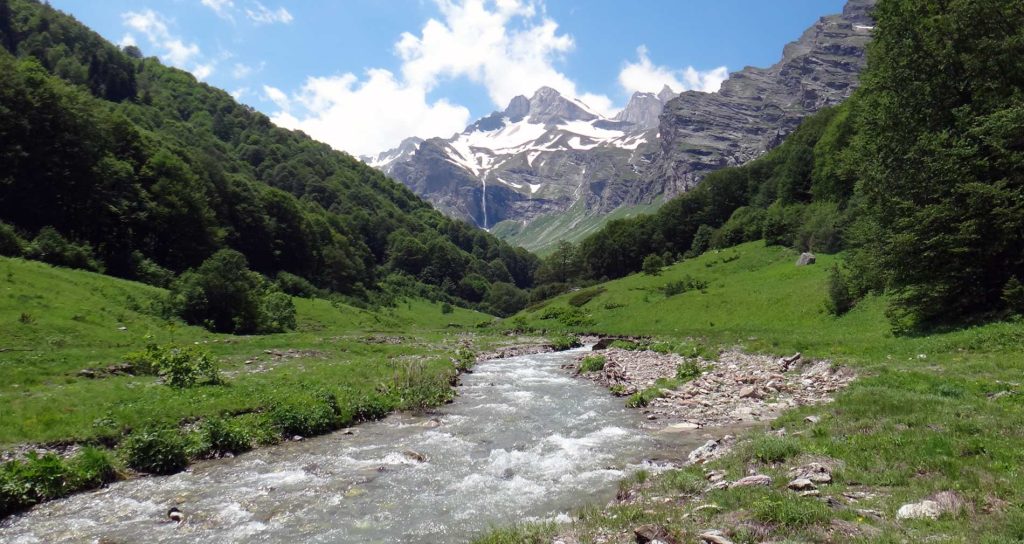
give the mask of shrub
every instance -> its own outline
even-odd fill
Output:
[[[281,332],[295,329],[297,325],[296,318],[296,310],[292,297],[275,289],[270,289],[262,295],[260,303],[260,317],[259,332],[269,333],[274,332]]]
[[[627,340],[623,340],[619,339],[611,342],[608,346],[610,348],[614,348],[632,351],[640,350],[643,347],[638,343],[633,341]]]
[[[454,310],[451,304],[447,302],[446,302],[442,304],[441,309],[442,314],[446,314],[445,315],[453,313]]]
[[[603,370],[606,360],[605,356],[599,355],[592,355],[586,357],[582,360],[579,368],[580,372],[594,372]]]
[[[280,291],[289,295],[302,298],[313,298],[326,296],[326,292],[318,288],[303,277],[285,271],[281,271],[276,274],[275,283]]]
[[[145,257],[140,251],[134,251],[131,256],[133,274],[136,279],[147,284],[163,287],[168,287],[173,281],[175,277],[174,273],[170,270]]]
[[[200,432],[206,452],[218,454],[229,453],[235,454],[247,451],[252,448],[251,438],[243,428],[234,425],[223,418],[211,418],[205,420],[200,428]]]
[[[603,287],[596,287],[594,288],[581,290],[568,299],[569,306],[577,307],[581,307],[585,305],[593,299],[607,290]]]
[[[684,256],[687,258],[697,257],[707,251],[710,247],[712,236],[714,229],[710,226],[705,224],[701,224],[695,233],[689,249]]]
[[[1008,310],[1015,314],[1024,314],[1024,286],[1016,276],[1009,278],[1002,291],[1002,299]]]
[[[626,407],[631,408],[639,408],[647,406],[653,400],[661,397],[661,387],[656,385],[633,394],[626,400]]]
[[[828,296],[826,303],[826,307],[829,312],[836,316],[840,316],[846,313],[853,308],[855,301],[851,293],[845,276],[838,266],[833,266],[830,270],[829,277],[827,282]]]
[[[334,393],[326,390],[320,390],[308,396],[293,398],[274,404],[269,413],[271,423],[285,436],[297,435],[306,436],[312,436],[326,433],[337,428],[341,414],[340,406]]]
[[[126,359],[134,365],[139,373],[159,375],[163,377],[166,384],[172,387],[181,388],[188,388],[201,383],[212,385],[222,384],[223,380],[211,355],[206,351],[196,346],[175,347],[171,346],[158,346],[152,343],[143,351],[127,355]]]
[[[660,255],[652,253],[645,257],[642,264],[642,270],[644,274],[651,275],[658,275],[666,265],[665,260]]]
[[[29,247],[27,253],[30,258],[46,262],[53,265],[101,272],[103,268],[95,256],[91,247],[86,244],[76,244],[68,240],[52,227],[47,226],[42,228]]]
[[[680,280],[671,282],[662,287],[662,291],[666,297],[674,296],[692,290],[702,290],[706,289],[708,284],[706,281],[695,278],[688,275]]]
[[[691,360],[687,360],[677,366],[676,379],[683,382],[689,381],[700,376],[703,372],[703,368],[697,360]]]
[[[526,293],[511,283],[497,282],[492,285],[484,298],[483,303],[486,308],[494,315],[501,317],[511,316],[525,307],[528,299]]]
[[[800,224],[795,233],[794,246],[801,251],[817,251],[827,253],[837,252],[842,246],[842,219],[837,204],[830,202],[814,202],[807,206],[802,216]]]
[[[736,209],[730,217],[728,221],[712,234],[710,241],[710,248],[725,248],[734,246],[746,242],[761,239],[764,223],[765,212],[762,208],[745,206]]]
[[[578,335],[566,334],[564,335],[558,336],[552,339],[552,346],[557,351],[563,351],[582,346]]]
[[[117,478],[117,472],[113,460],[107,451],[94,447],[85,447],[69,461],[69,470],[73,476],[74,486],[77,489],[95,488],[113,481]]]
[[[19,257],[24,255],[28,244],[24,239],[19,236],[14,228],[6,223],[0,221],[0,255],[4,256]]]
[[[463,346],[457,349],[452,359],[453,363],[457,371],[468,371],[474,366],[476,359],[476,355],[474,351],[467,347]]]
[[[187,442],[184,436],[175,428],[164,426],[148,426],[133,432],[123,441],[120,447],[126,464],[131,468],[138,471],[156,474],[171,474],[181,471],[188,465]]]
[[[585,326],[593,325],[594,321],[589,315],[580,308],[553,306],[545,309],[540,316],[541,320],[555,319],[563,325],[568,327]]]

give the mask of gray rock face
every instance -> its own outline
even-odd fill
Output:
[[[805,117],[827,106],[838,104],[852,93],[865,63],[865,50],[874,23],[870,16],[875,0],[849,0],[842,14],[823,17],[794,42],[785,47],[781,61],[767,69],[748,67],[730,75],[717,93],[685,92],[667,104],[660,118],[660,148],[643,177],[648,186],[641,194],[673,196],[692,187],[711,171],[747,162],[779,144]]]
[[[692,187],[709,171],[750,161],[777,144],[809,114],[849,97],[864,65],[864,51],[873,23],[868,13],[876,0],[850,0],[842,14],[824,17],[784,49],[782,61],[767,69],[748,67],[731,75],[718,93],[685,92],[678,96],[667,87],[658,93],[635,93],[625,108],[613,118],[604,118],[580,101],[563,97],[555,90],[544,86],[529,97],[515,96],[505,110],[487,115],[451,138],[408,139],[397,148],[364,160],[400,181],[444,212],[487,229],[503,223],[496,231],[533,250],[553,242],[586,225],[592,230],[599,218],[620,207],[653,203],[659,196],[671,197]],[[554,219],[538,226],[531,226],[540,218]]]

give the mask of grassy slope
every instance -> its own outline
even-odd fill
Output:
[[[142,312],[162,290],[93,273],[56,268],[36,262],[0,258],[0,448],[22,443],[111,437],[152,417],[169,421],[255,409],[270,399],[280,399],[313,386],[328,385],[344,399],[357,397],[383,383],[391,385],[412,360],[423,360],[425,373],[440,375],[452,368],[447,358],[455,344],[455,334],[491,317],[457,307],[452,314],[442,314],[440,305],[420,300],[404,302],[395,308],[372,312],[319,300],[296,299],[299,326],[296,332],[263,336],[234,336],[213,334],[199,328],[170,323]],[[230,378],[227,386],[176,390],[156,383],[151,376],[124,376],[90,379],[77,376],[80,369],[102,367],[121,361],[126,353],[143,348],[150,341],[161,343],[204,343],[219,360],[222,371]],[[381,344],[366,340],[365,336],[378,331],[407,338],[401,345]],[[315,357],[275,358],[263,350],[315,350]],[[253,358],[260,362],[246,365]]]
[[[505,221],[495,225],[491,233],[513,245],[524,247],[542,256],[554,250],[559,241],[578,242],[598,230],[611,220],[628,218],[647,213],[653,213],[662,203],[660,199],[654,203],[635,206],[623,205],[606,214],[589,214],[581,200],[564,212],[542,216],[536,219],[524,227],[514,221]]]
[[[595,323],[580,329],[611,333],[650,334],[670,338],[697,336],[722,345],[778,354],[800,351],[815,357],[827,357],[855,367],[862,377],[827,406],[802,408],[785,414],[772,426],[789,430],[786,438],[770,439],[755,433],[728,458],[716,464],[734,480],[753,468],[776,477],[772,489],[715,491],[701,501],[618,507],[611,509],[615,519],[591,510],[577,526],[583,537],[618,528],[624,531],[646,522],[664,523],[683,536],[710,528],[737,529],[748,519],[767,527],[776,536],[825,542],[830,518],[850,522],[865,541],[916,541],[942,534],[954,541],[1009,542],[1024,538],[1024,485],[1019,474],[1024,462],[1024,398],[1019,391],[1024,365],[1024,323],[1000,323],[920,337],[895,337],[889,332],[882,299],[868,299],[840,319],[824,312],[826,274],[835,257],[819,256],[816,266],[795,267],[796,253],[757,242],[707,255],[669,267],[659,276],[636,275],[603,284],[607,290],[583,306]],[[800,499],[787,489],[785,469],[808,457],[823,456],[840,461],[835,484],[822,488],[822,497],[839,497],[846,490],[865,490],[878,494],[852,506],[882,511],[883,520],[868,519],[848,509],[828,509],[815,499]],[[962,514],[933,521],[896,522],[895,513],[899,505],[950,489],[964,496],[969,507]],[[634,486],[646,496],[681,496],[703,487],[703,469],[690,469]],[[709,281],[706,292],[689,292],[666,299],[659,287],[688,275]],[[690,509],[706,501],[725,507],[727,513],[689,516]],[[557,321],[540,319],[543,309],[522,313],[537,328],[558,328]],[[802,421],[808,413],[824,416],[816,426]],[[512,534],[491,541],[530,541]],[[550,301],[549,305],[565,305],[570,294]],[[738,541],[753,541],[740,530],[734,537]],[[835,541],[853,541],[855,537],[831,538]],[[768,464],[757,456],[778,459]]]

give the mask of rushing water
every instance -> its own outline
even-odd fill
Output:
[[[89,542],[360,542],[464,543],[488,528],[524,520],[548,518],[594,501],[608,501],[621,477],[652,458],[680,458],[704,437],[670,437],[640,430],[640,415],[596,385],[572,377],[559,367],[574,356],[572,352],[526,356],[486,362],[464,377],[457,400],[431,416],[397,416],[358,427],[353,436],[339,433],[251,452],[233,459],[200,463],[178,475],[121,482],[104,489],[42,505],[0,526],[0,541],[14,543]],[[166,510],[175,505],[189,516],[181,525],[165,521]],[[403,453],[408,449],[425,455],[428,461],[419,463]]]

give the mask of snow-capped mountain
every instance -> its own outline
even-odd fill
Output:
[[[579,202],[590,208],[616,207],[621,200],[614,195],[627,189],[622,182],[634,179],[656,134],[652,130],[665,102],[676,95],[667,87],[658,94],[637,92],[624,110],[613,118],[603,117],[581,101],[564,97],[554,89],[543,86],[532,97],[518,96],[512,99],[506,109],[482,118],[451,138],[407,139],[397,148],[363,160],[401,181],[448,213],[468,220],[486,229],[506,219],[528,222],[539,215],[568,208]]]

